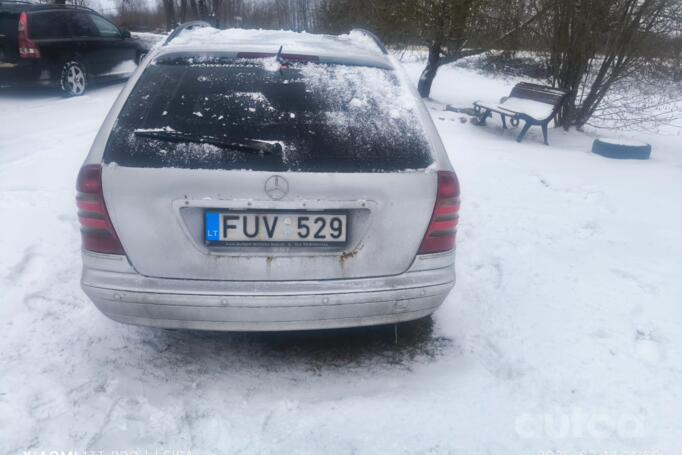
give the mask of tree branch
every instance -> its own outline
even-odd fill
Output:
[[[440,63],[445,64],[452,63],[462,58],[481,54],[493,48],[493,46],[503,41],[518,32],[526,28],[538,19],[547,9],[547,5],[546,5],[525,21],[514,28],[506,32],[492,41],[487,48],[464,49],[460,49],[457,51],[452,53],[448,53],[442,57]]]

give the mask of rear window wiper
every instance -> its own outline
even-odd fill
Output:
[[[136,129],[133,133],[137,136],[176,142],[204,143],[240,151],[261,153],[266,154],[282,153],[282,146],[279,142],[259,140],[246,138],[238,138],[223,136],[218,136],[202,135],[166,129]]]

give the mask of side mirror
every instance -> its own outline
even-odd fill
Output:
[[[130,31],[126,30],[123,30],[121,35],[123,39],[131,38],[131,34]]]

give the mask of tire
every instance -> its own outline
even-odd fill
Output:
[[[643,143],[630,142],[622,141],[625,143],[617,143],[617,140],[601,139],[596,139],[593,143],[592,152],[608,158],[623,159],[649,159],[651,152],[651,145]]]
[[[71,60],[64,63],[61,73],[60,82],[60,88],[64,96],[70,97],[82,95],[86,90],[88,82],[87,78],[87,74],[83,65],[77,61]]]
[[[147,55],[147,52],[138,52],[136,59],[136,63],[138,67],[139,66]]]

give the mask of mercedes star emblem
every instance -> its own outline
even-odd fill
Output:
[[[275,200],[279,200],[286,196],[289,190],[289,185],[286,179],[281,176],[277,175],[273,175],[266,180],[265,185],[265,192],[271,199]]]

